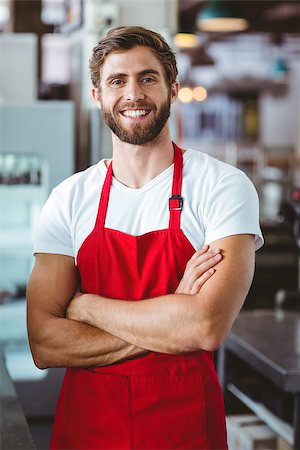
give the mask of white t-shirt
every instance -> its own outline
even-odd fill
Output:
[[[255,249],[260,248],[264,242],[259,224],[259,212],[258,197],[254,186],[244,173],[238,169],[215,159],[206,154],[188,149],[183,155],[183,174],[182,195],[184,202],[181,214],[181,228],[193,246],[197,249],[218,239],[237,234],[255,234]],[[83,242],[94,228],[102,186],[107,172],[106,163],[102,160],[84,171],[73,175],[54,188],[42,211],[36,233],[33,253],[49,253],[76,256]],[[110,194],[105,226],[136,236],[155,230],[167,228],[169,223],[169,198],[171,194],[173,171],[173,164],[140,189],[129,188],[113,178]]]

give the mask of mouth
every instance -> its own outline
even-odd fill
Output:
[[[128,109],[120,111],[120,114],[124,117],[131,119],[138,120],[142,120],[150,114],[151,110],[152,109],[144,109],[140,108],[142,109]]]

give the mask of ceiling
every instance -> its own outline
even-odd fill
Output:
[[[199,43],[196,48],[186,49],[182,49],[182,52],[188,54],[191,60],[192,66],[203,65],[209,65],[214,63],[207,50],[213,42],[220,42],[220,41],[232,43],[244,35],[265,35],[275,46],[279,46],[288,40],[294,39],[290,46],[290,50],[299,55],[300,49],[300,0],[239,0],[220,0],[224,6],[229,3],[231,8],[242,18],[246,18],[250,26],[243,32],[210,33],[206,32],[202,32],[197,28],[196,21],[197,14],[210,2],[207,0],[179,0],[179,23],[178,31],[185,32],[194,33],[199,36]]]
[[[275,1],[271,0],[229,0],[221,0],[223,4],[229,3],[231,8],[235,10],[241,17],[247,19],[249,23],[249,27],[246,33],[260,33],[262,32],[273,33],[278,36],[282,34],[300,34],[300,0],[279,0]],[[179,28],[185,31],[197,32],[196,21],[196,15],[209,2],[205,0],[179,0]]]

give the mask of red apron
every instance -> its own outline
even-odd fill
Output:
[[[151,352],[144,356],[103,367],[87,369],[67,369],[55,416],[51,445],[51,449],[153,449],[227,449],[223,398],[214,367],[212,352],[199,351],[179,355],[173,355]],[[180,218],[182,206],[181,192],[183,161],[181,149],[174,145],[174,167],[172,196],[169,202],[170,213],[169,228],[150,232],[139,236],[132,236],[117,230],[105,228],[105,221],[112,178],[112,163],[109,167],[102,190],[95,227],[80,248],[77,260],[82,292],[94,293],[109,298],[139,300],[174,293],[183,274],[187,263],[195,250],[180,228]]]

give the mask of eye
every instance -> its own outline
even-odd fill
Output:
[[[152,77],[146,77],[142,78],[141,82],[145,84],[150,84],[155,82],[156,80]]]
[[[111,85],[114,86],[119,86],[123,84],[124,82],[123,80],[119,79],[115,79],[111,81]]]

